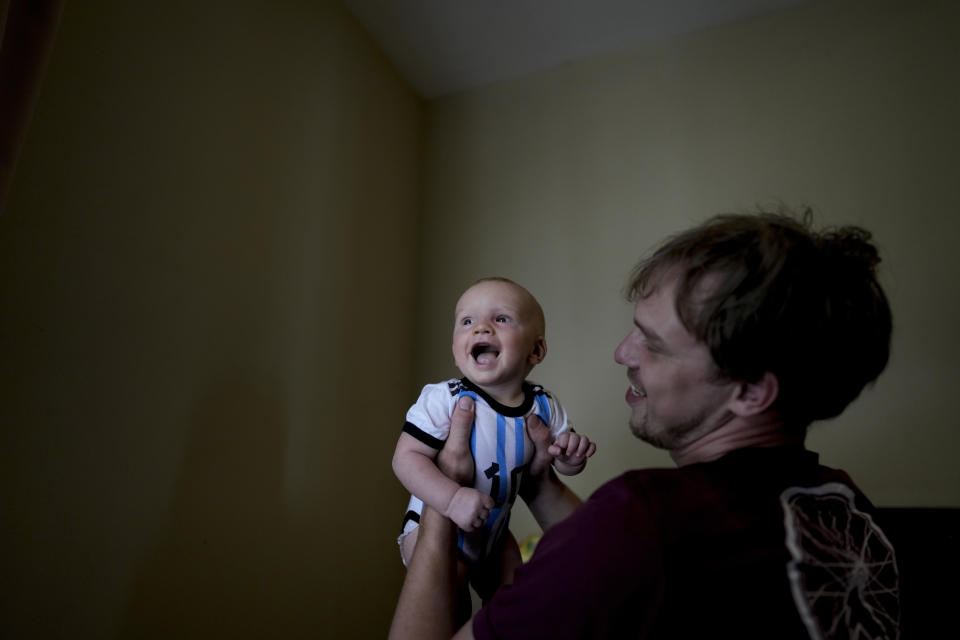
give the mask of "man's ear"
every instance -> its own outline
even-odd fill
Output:
[[[532,351],[528,356],[528,363],[532,365],[539,364],[545,358],[547,351],[547,344],[544,337],[538,336],[535,340]]]
[[[761,413],[770,407],[778,397],[779,391],[779,382],[776,376],[768,370],[759,379],[753,382],[742,382],[736,391],[731,408],[736,415],[743,417]]]

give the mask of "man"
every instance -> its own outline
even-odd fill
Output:
[[[538,444],[528,501],[545,531],[535,555],[455,637],[766,638],[898,638],[900,613],[897,570],[892,546],[872,518],[873,507],[845,473],[818,465],[817,456],[803,448],[806,429],[813,421],[837,416],[887,364],[892,323],[889,306],[874,272],[880,260],[867,232],[854,226],[816,233],[804,222],[782,215],[722,215],[671,239],[635,269],[628,293],[635,304],[633,329],[616,349],[615,359],[627,368],[630,428],[640,439],[669,451],[678,468],[631,471],[607,483],[580,507],[548,469],[543,429],[531,426],[531,435]],[[454,631],[448,580],[456,530],[436,512],[425,514],[419,548],[409,569],[391,631],[394,637],[448,637]],[[461,408],[451,450],[440,457],[441,469],[459,481],[466,479],[455,470],[470,415]],[[568,509],[537,512],[540,492],[560,492]]]

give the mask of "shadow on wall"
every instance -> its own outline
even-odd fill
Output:
[[[276,625],[284,594],[284,569],[293,566],[285,555],[290,548],[283,504],[284,421],[277,395],[264,391],[272,386],[246,379],[225,379],[198,398],[188,437],[184,461],[174,489],[169,529],[159,536],[161,542],[137,574],[120,635],[124,637],[227,637],[268,636],[277,631]]]

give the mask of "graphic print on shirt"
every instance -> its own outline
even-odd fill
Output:
[[[853,489],[841,483],[828,483],[819,487],[792,487],[781,493],[780,500],[784,515],[786,546],[791,556],[787,570],[794,600],[811,639],[846,638],[853,640],[899,639],[899,578],[893,546],[869,515],[856,508]]]

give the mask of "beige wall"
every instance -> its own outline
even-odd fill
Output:
[[[668,463],[666,456],[633,439],[626,430],[625,377],[611,355],[630,325],[630,308],[619,295],[629,268],[651,243],[713,213],[781,201],[794,206],[812,205],[822,223],[859,223],[873,230],[884,255],[883,278],[895,311],[896,333],[889,371],[843,417],[814,429],[809,441],[827,463],[845,467],[877,503],[884,505],[960,505],[960,438],[954,400],[960,381],[960,308],[954,280],[960,273],[957,149],[960,145],[960,90],[954,76],[960,65],[960,14],[955,3],[856,1],[820,3],[759,20],[675,39],[628,54],[572,64],[528,78],[438,100],[430,104],[417,343],[421,346],[417,369],[420,379],[439,379],[454,372],[449,351],[449,310],[463,286],[479,276],[502,274],[524,283],[538,296],[547,313],[550,355],[531,377],[556,391],[583,432],[600,442],[596,458],[573,484],[584,494],[629,467]],[[535,530],[522,512],[513,525],[520,538]]]
[[[383,637],[403,574],[393,540],[405,498],[388,465],[401,416],[409,400],[410,368],[417,213],[423,118],[422,104],[337,2],[69,2],[0,228],[0,558],[0,635],[7,637]]]

